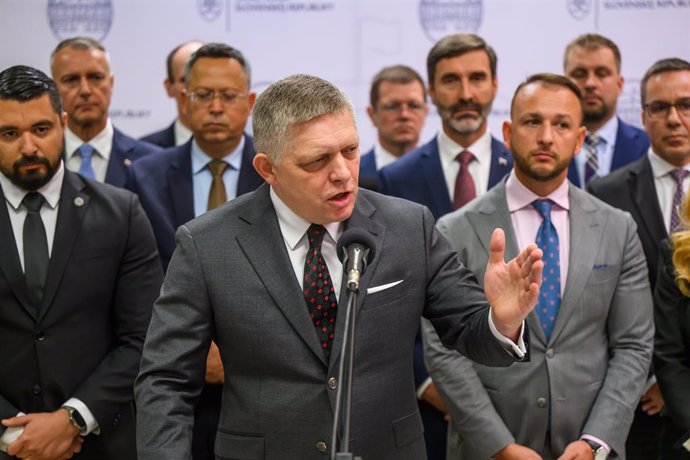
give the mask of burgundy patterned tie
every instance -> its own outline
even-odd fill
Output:
[[[453,208],[457,209],[463,206],[470,201],[475,198],[476,194],[475,185],[472,177],[469,171],[469,163],[475,159],[474,155],[470,152],[465,150],[457,155],[456,160],[460,165],[458,173],[456,177],[455,189],[453,199]]]
[[[679,213],[684,196],[683,185],[684,178],[690,173],[687,170],[678,168],[670,172],[670,174],[676,182],[676,189],[673,198],[669,231],[670,234],[682,229],[681,222],[679,217]]]
[[[326,232],[325,228],[321,225],[312,224],[307,231],[309,246],[305,262],[303,285],[303,291],[310,315],[313,322],[322,347],[328,359],[331,345],[334,334],[337,309],[337,301],[327,266],[321,252],[321,245]]]

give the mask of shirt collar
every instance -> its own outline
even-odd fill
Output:
[[[459,153],[466,150],[471,152],[479,163],[490,162],[491,158],[491,133],[487,125],[485,133],[476,141],[468,147],[464,147],[458,144],[454,141],[441,129],[438,135],[439,153],[445,163],[449,163],[453,162]]]
[[[185,143],[191,138],[193,134],[191,130],[182,124],[178,117],[175,121],[173,131],[174,129],[175,146],[180,145]]]
[[[554,202],[560,209],[569,210],[569,198],[568,193],[569,181],[565,179],[559,187],[546,197],[539,196],[530,190],[523,184],[518,179],[513,168],[506,182],[506,197],[508,208],[511,213],[529,207],[534,200],[547,198]]]
[[[63,161],[60,161],[56,172],[49,182],[37,190],[45,199],[49,207],[54,209],[58,205],[62,187],[64,175],[64,166]],[[30,192],[21,188],[12,183],[4,174],[0,174],[0,182],[6,201],[11,205],[14,210],[18,210],[24,197]]]
[[[606,145],[611,147],[615,146],[616,139],[618,130],[618,117],[614,116],[609,120],[598,130],[594,133],[601,139],[605,142]],[[588,134],[592,134],[589,131]]]
[[[192,166],[192,173],[195,175],[205,168],[212,159],[211,157],[204,152],[195,140],[193,140],[191,152]],[[236,148],[223,157],[222,160],[226,161],[233,169],[239,171],[242,163],[242,154],[245,143],[245,136],[243,135]]]
[[[656,180],[668,174],[677,168],[676,166],[668,162],[654,152],[651,146],[648,151],[648,155],[653,175]],[[690,171],[690,165],[687,165],[682,168],[683,169]]]
[[[87,143],[93,147],[97,153],[99,155],[106,160],[109,159],[112,147],[114,133],[114,129],[110,119],[108,119],[105,128],[93,138],[86,143],[67,127],[65,129],[65,146],[66,158],[70,158],[75,155],[78,155],[77,151],[83,144]]]
[[[293,211],[282,201],[271,187],[270,190],[270,198],[273,204],[278,220],[281,232],[290,250],[294,250],[303,238],[311,223],[302,218]],[[335,222],[324,225],[329,237],[336,243],[343,230],[343,222]]]
[[[396,161],[398,158],[391,153],[381,145],[381,144],[378,140],[374,148],[374,152],[376,163],[377,169],[379,170],[388,165]]]

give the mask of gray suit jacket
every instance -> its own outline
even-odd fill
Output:
[[[344,323],[339,317],[332,351],[328,362],[320,346],[288,254],[269,195],[266,185],[184,225],[177,231],[177,246],[169,266],[161,295],[156,302],[135,391],[138,411],[138,447],[140,460],[189,459],[193,405],[203,384],[205,355],[212,338],[221,350],[226,375],[221,416],[215,448],[217,457],[225,459],[323,459],[325,455],[317,450],[317,441],[329,444],[336,391],[327,382],[337,374]],[[369,460],[417,460],[426,458],[422,430],[415,396],[412,368],[413,343],[421,314],[431,319],[446,344],[487,365],[509,366],[514,360],[492,336],[488,326],[487,304],[474,276],[459,263],[456,255],[435,228],[432,214],[422,206],[360,189],[355,209],[345,226],[367,229],[376,241],[377,253],[361,280],[358,309],[351,439],[351,451]],[[401,280],[398,285],[367,295],[367,288]],[[340,293],[340,305],[345,305],[346,293]]]
[[[551,411],[551,443],[556,457],[570,443],[586,433],[604,440],[620,458],[625,458],[625,441],[650,363],[653,337],[652,306],[645,261],[634,222],[630,215],[609,206],[571,185],[569,193],[570,252],[567,279],[561,305],[551,339],[548,344],[535,312],[528,316],[531,338],[531,361],[513,365],[510,369],[491,369],[471,362],[441,346],[435,333],[425,323],[424,330],[427,366],[450,410],[453,424],[463,441],[455,447],[452,458],[475,460],[486,459],[510,443],[515,442],[542,453]],[[488,256],[489,241],[494,228],[499,227],[505,231],[507,242],[506,258],[517,256],[518,248],[505,197],[506,190],[504,181],[482,197],[439,221],[438,227],[458,252],[461,259],[482,281]]]

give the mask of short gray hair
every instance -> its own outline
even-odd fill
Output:
[[[345,111],[351,115],[354,123],[354,108],[349,98],[344,92],[328,81],[311,75],[297,74],[282,79],[270,85],[257,99],[253,110],[252,121],[255,147],[257,152],[265,153],[274,163],[278,164],[282,155],[290,146],[292,138],[291,130],[295,126],[309,121],[323,115],[340,113]]]

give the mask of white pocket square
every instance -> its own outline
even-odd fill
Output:
[[[403,282],[403,280],[400,280],[382,285],[371,287],[367,289],[367,294],[371,294],[385,290],[395,286]]]

